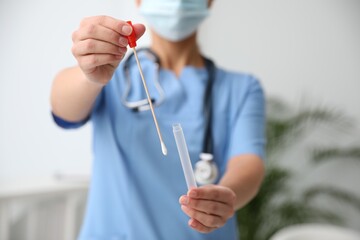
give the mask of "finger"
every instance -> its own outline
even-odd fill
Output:
[[[123,47],[127,46],[127,41],[126,37],[122,37],[119,33],[113,30],[100,25],[90,24],[89,25],[82,27],[73,33],[72,38],[72,39],[74,43],[82,41],[89,39],[93,39],[105,42],[110,43],[117,46]]]
[[[79,65],[85,72],[88,70],[94,69],[99,66],[108,65],[113,65],[115,68],[123,57],[123,55],[102,54],[89,54],[91,55],[87,55],[79,57],[78,60]]]
[[[128,36],[131,34],[132,30],[131,26],[126,22],[121,20],[116,19],[108,16],[97,16],[93,17],[86,18],[81,22],[80,26],[83,27],[90,25],[100,25],[112,30],[116,32],[121,35]],[[137,38],[141,37],[145,31],[145,26],[142,24],[133,24],[133,25]]]
[[[100,25],[104,27],[112,30],[118,33],[119,34],[127,36],[130,35],[132,30],[130,25],[125,22],[126,21],[119,20],[109,16],[96,16],[92,17],[84,18],[80,24],[80,28],[82,28],[93,25]]]
[[[227,188],[220,186],[208,185],[206,186],[189,190],[188,195],[190,197],[196,199],[203,199],[221,202],[226,204],[233,205],[234,202],[236,197],[234,193]]]
[[[215,215],[207,214],[203,212],[199,211],[196,210],[183,205],[182,204],[181,208],[188,216],[196,220],[206,227],[217,228],[222,226],[225,224],[226,220]]]
[[[101,25],[105,27],[113,30],[124,36],[129,36],[132,32],[132,27],[126,21],[118,20],[114,18],[107,16],[98,16],[97,18],[97,22]],[[133,24],[133,26],[137,40],[138,39],[144,34],[146,27],[142,24]]]
[[[118,20],[114,18],[106,16],[98,16],[97,22],[101,25],[105,27],[113,30],[124,36],[129,36],[132,32],[132,27],[126,21]],[[138,39],[144,34],[146,27],[142,24],[132,24],[137,38]]]
[[[93,39],[86,39],[86,40],[78,42],[73,45],[72,51],[75,56],[87,55],[92,54],[108,54],[119,55],[123,55],[126,53],[127,49],[126,47],[121,47],[116,45],[101,41]]]
[[[122,47],[126,47],[128,44],[128,40],[126,34],[122,35],[120,34],[116,31],[112,29],[110,29],[100,25],[90,24],[87,25],[82,27],[76,31],[72,34],[72,39],[74,43],[88,39],[94,39],[114,44],[115,45]],[[137,40],[138,39],[144,34],[145,30],[145,26],[141,24],[136,24],[132,26],[134,26],[134,30],[136,35]],[[132,31],[130,28],[130,32]]]
[[[146,29],[144,25],[142,24],[133,24],[134,29],[137,40],[138,39],[143,35]]]
[[[207,200],[190,198],[186,196],[181,196],[180,201],[180,203],[186,206],[205,213],[215,215],[220,217],[227,218],[226,219],[230,217],[234,214],[234,209],[228,205],[220,202]]]
[[[209,233],[218,228],[215,228],[207,227],[202,224],[196,220],[194,219],[190,219],[188,223],[190,227],[191,227],[196,230],[202,233]]]

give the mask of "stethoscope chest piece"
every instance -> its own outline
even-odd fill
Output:
[[[218,177],[218,170],[216,165],[214,161],[213,160],[213,155],[208,153],[201,153],[200,155],[200,159],[196,164],[194,173],[196,181],[199,185],[204,185],[211,184],[215,183]]]

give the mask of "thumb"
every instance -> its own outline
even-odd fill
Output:
[[[133,29],[134,29],[137,40],[143,35],[146,29],[144,25],[142,24],[133,24]]]

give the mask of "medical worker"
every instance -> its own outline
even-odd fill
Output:
[[[134,24],[134,30],[125,21],[108,16],[97,16],[85,18],[72,36],[73,43],[72,52],[79,65],[60,71],[54,81],[51,96],[52,111],[55,122],[63,128],[78,128],[90,120],[93,128],[93,169],[85,217],[79,237],[80,240],[185,240],[211,239],[216,240],[234,240],[239,238],[235,213],[256,195],[264,175],[264,93],[258,80],[251,75],[223,70],[204,57],[197,42],[196,33],[200,24],[209,14],[211,0],[139,0],[135,3],[147,22],[152,41],[149,50],[137,50],[155,108],[156,115],[168,152],[167,157],[162,154],[154,122],[150,111],[132,107],[132,103],[146,98],[137,66],[133,56],[129,59],[124,57],[128,46],[127,38],[133,30],[139,38],[145,33],[144,24]],[[214,181],[188,191],[171,127],[175,123],[181,123],[193,166],[197,165],[205,140],[212,138],[213,159],[218,175]],[[231,35],[239,33],[234,22],[234,32],[222,32],[221,24],[213,27],[215,34]],[[211,135],[206,137],[207,127],[210,121]],[[157,68],[156,58],[150,56],[157,56],[161,67]],[[211,110],[211,116],[204,113],[207,108]],[[223,43],[219,42],[219,48],[223,47]],[[212,90],[207,93],[209,85]]]

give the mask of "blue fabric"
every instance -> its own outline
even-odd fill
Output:
[[[85,124],[89,119],[89,117],[81,121],[75,122],[70,121],[66,120],[63,119],[56,115],[57,114],[52,113],[53,120],[54,120],[57,125],[63,128],[68,129],[73,129],[78,128]]]
[[[155,110],[164,141],[168,149],[168,156],[163,156],[151,112],[134,112],[122,105],[121,98],[127,86],[121,64],[112,79],[99,96],[91,116],[94,138],[94,152],[93,171],[86,214],[79,240],[99,239],[154,240],[204,240],[233,240],[238,239],[238,235],[235,217],[231,218],[224,227],[208,234],[203,234],[191,229],[188,225],[189,218],[181,211],[178,198],[187,192],[187,188],[172,131],[172,123],[181,123],[187,143],[192,165],[196,163],[202,150],[204,131],[203,102],[206,84],[208,80],[207,71],[203,68],[186,67],[178,78],[172,72],[161,69],[159,75],[159,81],[166,95],[165,101]],[[250,75],[235,73],[217,69],[213,89],[213,119],[212,130],[214,137],[214,154],[221,176],[225,170],[227,162],[232,156],[247,153],[252,153],[264,158],[265,131],[264,127],[265,115],[263,91],[258,81]],[[136,65],[134,63],[130,70],[132,86],[128,100],[138,100],[146,97]],[[152,63],[142,57],[141,61],[151,96],[156,99],[160,96],[154,85],[155,68]]]

